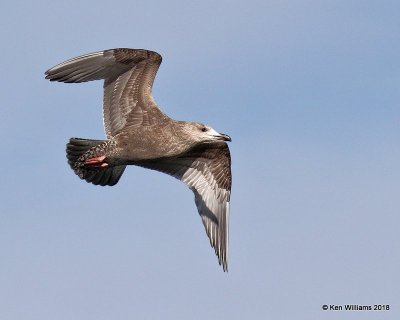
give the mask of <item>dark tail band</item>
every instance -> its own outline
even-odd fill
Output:
[[[118,182],[126,167],[125,165],[104,167],[106,168],[85,165],[85,160],[92,157],[101,155],[101,151],[103,151],[107,148],[108,141],[76,138],[71,138],[66,147],[67,157],[69,165],[80,178],[96,185],[107,186],[105,185],[112,186]]]

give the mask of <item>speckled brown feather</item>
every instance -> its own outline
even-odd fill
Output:
[[[220,263],[223,267],[224,271],[228,270],[229,227],[229,207],[231,187],[232,182],[231,175],[231,159],[229,149],[226,143],[222,142],[216,143],[206,143],[197,145],[185,153],[175,157],[170,157],[162,159],[143,161],[135,163],[146,168],[159,171],[170,175],[184,182],[194,192],[196,203],[211,245],[214,249]],[[218,203],[216,211],[209,207],[210,196],[213,202]],[[208,189],[204,189],[204,182],[208,185]]]
[[[96,140],[76,138],[71,138],[66,147],[68,163],[72,169],[80,178],[96,185],[107,186],[105,185],[111,186],[115,185],[119,180],[123,173],[126,167],[126,165],[111,166],[104,168],[85,165],[85,160],[98,156],[106,155],[110,148],[113,148],[113,141]]]
[[[181,180],[193,191],[197,208],[211,243],[224,270],[227,271],[228,263],[229,212],[231,185],[231,159],[227,144],[219,140],[231,140],[228,136],[219,134],[214,130],[206,140],[200,139],[202,124],[183,121],[177,121],[170,118],[161,111],[152,97],[152,85],[162,59],[158,53],[142,49],[117,48],[83,55],[64,62],[46,71],[46,80],[75,83],[104,79],[103,117],[107,141],[72,138],[67,145],[67,156],[69,165],[80,178],[97,185],[115,185],[128,164],[136,165],[166,173]],[[104,167],[91,165],[89,160],[104,156]]]
[[[77,83],[95,80],[104,79],[104,87],[103,110],[104,125],[107,137],[111,138],[121,131],[126,126],[151,126],[163,121],[168,117],[159,109],[152,96],[152,87],[155,76],[162,60],[161,56],[157,53],[152,51],[141,49],[137,49],[117,48],[84,55],[71,59],[56,66],[46,71],[46,79],[70,83],[72,82]]]

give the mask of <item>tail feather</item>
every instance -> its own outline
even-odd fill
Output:
[[[85,160],[94,156],[98,156],[100,151],[106,149],[108,141],[76,138],[71,138],[66,148],[68,163],[70,166],[79,177],[93,184],[103,186],[107,185],[112,186],[118,182],[126,167],[126,165],[104,167],[85,166]]]

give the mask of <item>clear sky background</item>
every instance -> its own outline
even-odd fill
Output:
[[[201,319],[400,319],[400,148],[400,1],[208,1],[41,1],[4,1],[0,4],[1,68],[1,121],[0,284],[0,320]],[[85,183],[76,177],[67,164],[64,146],[70,137],[103,138],[101,106],[102,100],[102,81],[73,85],[44,81],[44,71],[58,63],[81,54],[116,47],[146,48],[162,53],[163,61],[155,82],[153,94],[160,107],[174,119],[202,121],[231,136],[233,183],[231,207],[229,274],[223,273],[205,234],[190,190],[169,176],[135,167],[129,167],[116,187],[98,187]],[[322,311],[322,304],[390,304],[391,311]]]

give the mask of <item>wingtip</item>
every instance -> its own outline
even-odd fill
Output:
[[[53,69],[49,69],[45,71],[44,76],[45,74],[45,79],[50,81],[54,81],[57,80],[53,78],[55,77],[51,74],[51,70]]]
[[[222,258],[221,259],[218,255],[219,264],[223,269],[224,272],[228,273],[228,261],[226,259]]]

